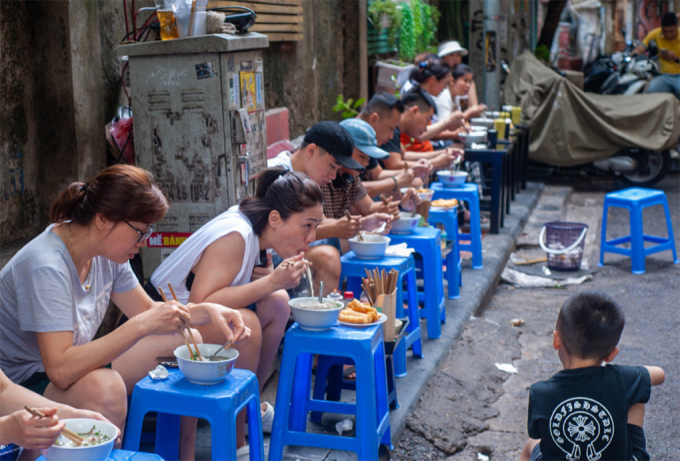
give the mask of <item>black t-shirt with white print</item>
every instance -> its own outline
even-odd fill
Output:
[[[648,402],[651,392],[651,380],[648,370],[642,367],[607,365],[603,367],[592,367],[562,370],[549,379],[534,384],[530,391],[528,414],[528,435],[534,439],[541,439],[540,448],[544,460],[631,460],[633,455],[629,451],[627,428],[628,411],[633,404]]]

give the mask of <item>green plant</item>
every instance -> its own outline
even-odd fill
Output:
[[[436,35],[438,21],[441,15],[437,8],[426,3],[422,0],[412,0],[400,6],[402,20],[399,32],[399,55],[400,59],[410,62],[419,54],[428,51],[433,51],[436,46]]]
[[[397,39],[397,32],[399,31],[401,24],[401,15],[395,2],[391,0],[375,0],[368,6],[368,15],[377,31],[380,32],[384,31],[383,24],[383,18],[386,18],[389,23],[386,29],[387,36],[387,40],[390,46],[395,46]]]
[[[342,112],[343,119],[351,118],[356,117],[359,113],[359,109],[365,103],[365,98],[361,98],[355,101],[351,98],[344,102],[344,95],[340,94],[337,96],[336,105],[331,109],[335,112]]]

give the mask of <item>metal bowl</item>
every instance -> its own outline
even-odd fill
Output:
[[[473,126],[482,126],[488,128],[489,128],[493,127],[494,123],[494,119],[492,118],[472,118],[469,123]]]
[[[412,216],[412,212],[399,212],[399,219],[392,221],[391,226],[391,233],[398,234],[409,234],[413,232],[417,226],[420,219],[421,215],[417,214],[414,216]]]
[[[185,344],[175,349],[174,354],[177,358],[179,369],[188,381],[200,385],[211,385],[221,383],[235,366],[235,362],[239,355],[238,351],[234,349],[228,349],[219,353],[218,357],[224,357],[225,360],[205,362],[190,360],[189,352]],[[206,358],[214,354],[222,346],[213,344],[199,344],[198,347],[203,357]]]
[[[118,429],[112,423],[93,419],[81,418],[77,419],[65,419],[65,427],[75,432],[81,434],[89,432],[94,425],[96,430],[109,437],[109,440],[98,445],[74,447],[54,445],[42,452],[46,461],[102,461],[107,460],[112,451],[115,440],[118,434]],[[60,440],[69,441],[62,434]]]
[[[482,143],[486,142],[487,138],[487,133],[482,131],[471,131],[471,132],[459,134],[459,138],[464,145],[469,147],[474,143]]]
[[[442,170],[437,172],[438,179],[442,183],[444,187],[450,187],[448,188],[458,187],[464,184],[467,178],[468,173],[464,171],[458,171]]]
[[[337,309],[329,309],[323,310],[300,308],[299,304],[306,302],[315,301],[319,299],[316,297],[303,297],[289,300],[289,304],[294,319],[302,329],[313,331],[322,331],[327,330],[337,323],[340,311],[344,308],[343,303],[329,298],[323,298],[323,302],[333,302],[337,305]]]
[[[375,235],[365,234],[363,237],[364,241],[358,240],[358,236],[349,239],[350,248],[359,259],[378,259],[383,256],[389,244],[390,240],[389,238],[381,235]]]

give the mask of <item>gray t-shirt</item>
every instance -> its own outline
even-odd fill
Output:
[[[138,286],[138,281],[129,264],[119,264],[100,256],[93,258],[90,273],[84,284],[81,283],[67,246],[52,230],[52,225],[30,242],[17,253],[0,272],[0,367],[13,382],[21,383],[35,373],[44,371],[35,332],[73,331],[73,346],[90,342],[101,324],[108,306],[111,292],[127,292]],[[84,288],[87,284],[91,285],[88,291]]]

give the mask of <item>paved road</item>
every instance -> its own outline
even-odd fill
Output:
[[[477,460],[479,453],[489,455],[492,460],[517,459],[526,438],[526,410],[529,385],[559,372],[560,364],[551,344],[551,335],[560,305],[573,293],[584,290],[602,290],[613,296],[625,309],[626,324],[620,345],[621,352],[614,362],[620,364],[661,366],[666,372],[666,383],[653,389],[651,401],[646,408],[645,428],[650,452],[655,460],[680,460],[680,363],[680,265],[673,265],[670,251],[647,257],[647,273],[643,275],[630,274],[630,261],[622,256],[607,254],[605,267],[597,268],[602,205],[605,193],[622,188],[621,184],[608,179],[570,178],[565,183],[574,188],[560,209],[562,220],[586,222],[590,225],[585,256],[595,272],[593,280],[582,285],[563,289],[524,289],[503,285],[499,286],[488,307],[469,321],[461,337],[430,382],[416,409],[407,421],[407,428],[392,453],[392,459],[401,460],[422,459]],[[666,192],[670,204],[676,244],[680,249],[680,178],[675,173],[656,186]],[[666,236],[664,215],[657,206],[645,211],[645,233]],[[609,216],[608,231],[610,238],[627,234],[628,216],[625,210],[613,210]],[[512,364],[520,371],[515,376],[502,372],[494,367],[495,362]],[[512,326],[510,320],[521,317],[527,323],[520,327]],[[536,250],[524,249],[526,255]]]

